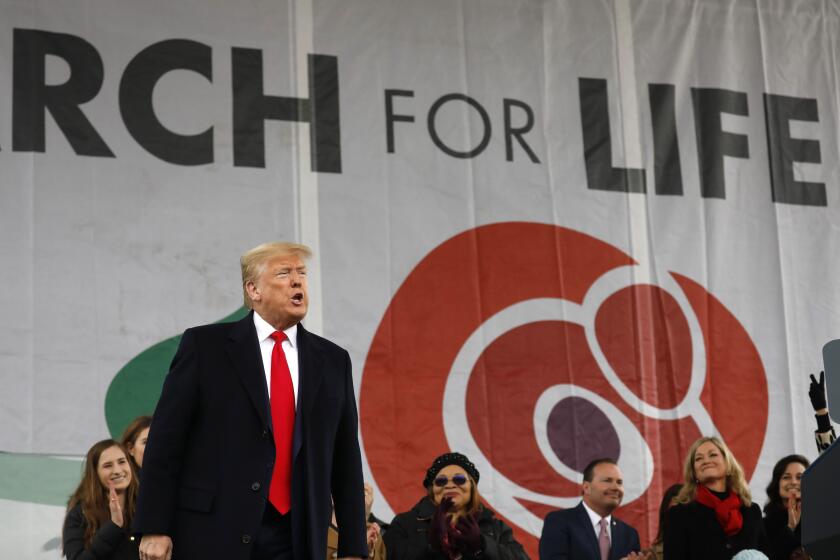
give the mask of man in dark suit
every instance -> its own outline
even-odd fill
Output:
[[[613,459],[604,458],[593,461],[583,470],[582,501],[575,508],[552,512],[546,516],[539,545],[540,560],[604,560],[643,559],[647,557],[639,553],[640,547],[639,535],[634,528],[612,516],[612,512],[619,506],[623,497],[623,480],[621,471]]]
[[[263,560],[324,559],[333,499],[339,532],[338,556],[356,558],[367,557],[362,469],[357,431],[358,422],[349,355],[343,348],[306,331],[300,323],[308,308],[305,259],[311,255],[305,246],[287,243],[267,243],[248,251],[241,259],[244,299],[251,312],[240,322],[200,326],[185,331],[167,377],[154,416],[144,457],[143,481],[133,528],[141,536],[140,560],[206,560]]]

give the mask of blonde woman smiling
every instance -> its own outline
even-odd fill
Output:
[[[761,511],[758,505],[753,503],[742,468],[723,441],[716,437],[703,437],[694,442],[690,449],[684,465],[684,485],[675,500],[676,504],[668,510],[664,541],[664,560],[730,560],[737,553],[744,550],[757,550],[767,553],[767,546]]]

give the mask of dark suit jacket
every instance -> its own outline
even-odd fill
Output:
[[[599,545],[590,519],[582,503],[574,508],[551,512],[546,516],[539,544],[539,555],[541,560],[601,560]],[[610,560],[619,560],[631,552],[638,552],[640,548],[639,534],[634,528],[612,516]]]
[[[753,504],[749,507],[742,506],[743,524],[741,531],[731,537],[727,537],[717,519],[713,509],[695,502],[684,504],[677,504],[668,509],[666,528],[664,536],[664,559],[669,560],[729,560],[740,550],[753,549],[768,552],[761,511],[757,504]]]
[[[136,533],[171,535],[175,560],[219,558],[247,560],[266,505],[275,454],[267,386],[252,313],[236,323],[216,324],[187,329],[183,336],[158,402],[145,451],[141,489],[133,528]],[[349,353],[327,340],[308,332],[298,325],[299,386],[294,430],[291,521],[294,557],[323,560],[326,553],[326,538],[331,516],[331,494],[335,503],[336,518],[341,528],[339,550],[341,556],[366,556],[363,481],[357,431],[358,422]]]

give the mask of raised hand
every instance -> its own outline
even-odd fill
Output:
[[[810,376],[809,397],[811,401],[813,409],[816,411],[821,411],[827,408],[827,404],[825,390],[825,384],[824,371],[821,371],[819,382],[812,373]]]
[[[123,527],[124,522],[124,518],[119,498],[114,487],[113,483],[109,483],[109,505],[111,521],[120,527]]]
[[[479,525],[474,515],[467,515],[459,518],[453,530],[450,534],[455,549],[466,554],[474,554],[480,551],[482,547],[481,537]]]
[[[367,524],[366,540],[370,555],[372,556],[376,542],[379,537],[381,533],[381,529],[377,522],[373,522]]]
[[[787,501],[788,523],[788,527],[793,531],[799,523],[801,518],[801,495],[799,489],[792,489]]]
[[[434,548],[448,552],[450,548],[449,537],[449,530],[452,516],[449,512],[453,509],[453,500],[449,497],[444,497],[441,501],[432,517],[428,535],[430,545]]]

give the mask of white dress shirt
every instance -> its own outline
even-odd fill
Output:
[[[596,541],[599,539],[600,533],[600,520],[603,518],[598,514],[588,507],[586,503],[582,501],[582,503],[586,511],[589,516],[591,522],[595,533]],[[607,522],[608,532],[610,538],[610,542],[612,546],[612,522],[611,515],[604,518]]]
[[[271,382],[271,359],[275,342],[271,335],[277,330],[261,317],[258,313],[254,312],[253,316],[260,348],[262,360],[264,367],[267,388],[270,400]],[[283,331],[287,338],[282,343],[281,347],[285,355],[291,376],[295,399],[297,403],[299,375],[297,340],[297,323],[291,327]]]

